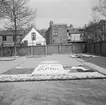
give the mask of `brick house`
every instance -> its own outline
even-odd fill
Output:
[[[67,24],[54,24],[52,20],[50,23],[50,25],[46,32],[46,43],[49,44],[66,44],[74,42],[83,42],[83,29],[81,32],[80,29],[75,29],[71,27],[68,27]]]
[[[10,30],[2,30],[4,31],[0,31],[0,46],[13,46],[14,44],[14,31]],[[23,31],[18,31],[17,34],[17,44],[19,44],[20,43],[22,39]]]
[[[46,32],[46,43],[49,44],[56,44],[63,43],[67,43],[67,25],[65,24],[54,24],[51,20],[50,25]]]

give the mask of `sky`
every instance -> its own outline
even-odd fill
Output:
[[[42,28],[47,29],[49,26],[49,22],[52,21],[57,24],[59,23],[60,24],[66,24],[68,25],[73,24],[74,27],[82,27],[90,21],[92,17],[91,18],[92,11],[92,7],[96,5],[97,5],[98,1],[99,0],[30,0],[29,4],[31,8],[36,9],[37,9],[35,24],[38,29],[44,29]]]
[[[82,27],[86,24],[91,20],[92,8],[94,6],[97,4],[98,0],[29,0],[28,5],[29,7],[33,9],[37,9],[36,18],[34,23],[37,29],[47,29],[49,26],[49,22],[52,21],[56,24],[66,24],[68,25],[73,24],[74,27]],[[4,21],[0,21],[1,25],[3,22]]]

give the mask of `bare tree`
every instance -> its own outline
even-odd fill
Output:
[[[100,17],[98,13],[99,12],[97,12],[92,9],[92,14],[91,15],[92,19],[91,22],[94,23],[98,23],[100,21]]]
[[[15,53],[16,56],[16,49],[17,37],[16,39],[17,35],[17,30],[19,30],[26,26],[28,25],[26,24],[32,23],[35,18],[36,14],[36,10],[34,10],[30,9],[27,5],[28,0],[0,0],[0,18],[3,18],[8,20],[8,22],[5,28],[8,28],[13,30],[14,32],[14,39]]]
[[[99,12],[101,14],[105,17],[106,17],[106,0],[99,0],[99,4],[93,8],[93,10]]]

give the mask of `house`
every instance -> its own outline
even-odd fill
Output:
[[[44,37],[36,31],[36,29],[32,27],[29,31],[28,29],[28,32],[23,36],[22,43],[26,43],[28,46],[32,46],[35,45],[33,46],[38,45],[46,45],[46,42]]]
[[[1,31],[0,32],[0,46],[13,46],[14,44],[14,31],[12,30],[3,30]],[[16,36],[17,41],[17,45],[21,42],[23,34],[23,31],[17,31],[17,38]]]
[[[46,43],[49,44],[66,44],[74,42],[83,42],[83,30],[72,28],[71,26],[67,26],[67,24],[54,24],[53,21],[50,21],[50,23],[49,27],[46,32]]]
[[[68,43],[77,42],[83,42],[84,41],[83,38],[83,31],[85,30],[76,28],[67,27],[67,34],[68,40],[67,41]]]
[[[45,39],[46,33],[46,29],[40,29],[42,30],[37,30],[39,34],[43,36]]]
[[[50,25],[46,32],[46,43],[49,44],[59,44],[62,43],[60,44],[67,43],[67,25],[65,24],[54,24],[51,20]]]

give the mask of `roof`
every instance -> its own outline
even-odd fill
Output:
[[[64,26],[67,27],[67,24],[53,24],[53,27],[60,27]]]
[[[106,23],[106,20],[100,20],[99,23]]]
[[[30,28],[25,30],[23,35],[22,38],[23,39],[32,29],[32,27],[30,27]]]
[[[52,25],[52,28],[62,28],[66,29],[67,27],[67,25],[65,24],[56,24]]]
[[[42,35],[45,39],[46,31],[47,30],[37,30],[41,36]]]
[[[67,27],[67,24],[52,24],[55,26],[60,26],[63,25],[61,26],[66,25]]]
[[[3,30],[1,31],[0,32],[0,36],[13,36],[14,35],[14,31],[12,30]],[[24,33],[24,31],[19,31],[18,29],[17,34],[17,35],[22,36]]]
[[[70,29],[68,28],[67,30],[69,33],[74,34],[79,34],[80,33],[79,29]],[[68,30],[69,30],[70,31],[68,31]]]
[[[44,33],[44,29],[43,31],[41,30],[37,30],[35,27],[31,26],[31,27],[25,30],[22,38],[23,39],[32,29],[33,27],[41,36],[45,37],[45,35],[46,29]]]
[[[23,35],[22,38],[23,40],[26,36],[33,28],[44,38],[44,36],[40,34],[38,30],[35,29],[35,27],[30,27],[30,28],[25,30]]]

